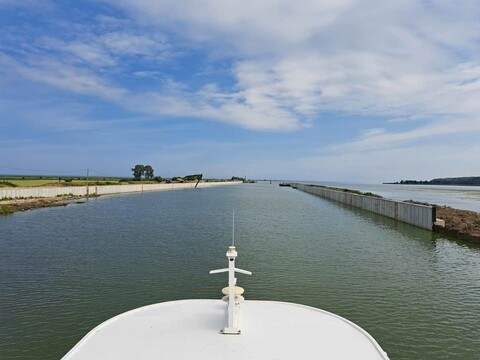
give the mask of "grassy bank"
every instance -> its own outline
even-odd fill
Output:
[[[17,190],[15,196],[5,196],[0,199],[0,204],[2,207],[2,215],[6,215],[18,211],[23,211],[38,208],[66,205],[73,200],[83,198],[87,195],[81,190],[79,195],[73,195],[75,192],[68,194],[64,194],[70,189],[60,189],[62,188],[49,191],[47,195],[37,191],[32,191],[29,189],[24,189],[23,193],[27,195],[34,194],[36,196],[28,196],[20,197]],[[166,185],[164,182],[162,186],[154,186],[155,190],[168,190],[176,188],[193,188],[194,182],[187,182],[192,185],[179,183],[171,183],[171,186]],[[131,186],[125,191],[132,192],[144,192],[144,186]],[[161,185],[157,182],[153,181],[132,181],[134,185],[153,184]],[[126,192],[112,190],[106,193],[109,194],[125,194]],[[103,195],[95,191],[90,193],[89,198]],[[50,197],[39,197],[38,193],[42,196],[52,196]],[[7,190],[5,193],[9,193]]]
[[[438,232],[457,237],[457,238],[471,242],[480,243],[480,213],[472,211],[456,209],[446,206],[436,206],[436,212],[437,218],[445,220],[445,227],[435,226],[434,231]]]
[[[374,193],[368,192],[363,192],[361,191],[344,188],[340,188],[327,186],[319,185],[309,185],[312,186],[324,188],[329,190],[333,190],[343,192],[348,193],[365,196],[380,198],[384,198],[382,196]]]
[[[55,198],[33,198],[11,199],[2,200],[2,202],[0,205],[0,215],[9,215],[14,213],[18,211],[24,211],[34,209],[50,207],[65,206],[69,204],[73,200],[78,200],[82,199],[82,197],[70,195],[63,196],[59,196]]]
[[[37,187],[44,186],[48,187],[65,186],[85,186],[87,183],[87,177],[75,177],[35,176],[0,176],[0,187]],[[122,183],[129,184],[131,179],[100,177],[90,177],[88,181],[88,185],[116,185]]]
[[[10,205],[6,204],[0,204],[0,215],[7,215],[12,214],[16,211],[14,207]]]
[[[410,203],[420,205],[429,206],[436,209],[436,217],[445,221],[445,227],[434,225],[432,230],[441,233],[474,243],[480,243],[480,213],[467,210],[457,209],[447,206],[440,206],[433,204],[411,200],[407,200],[403,203]],[[319,185],[309,185],[331,190],[372,197],[383,198],[376,194],[349,189],[331,187]]]

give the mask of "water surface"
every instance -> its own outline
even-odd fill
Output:
[[[335,203],[292,189],[266,184],[248,184],[235,186],[100,197],[85,204],[73,204],[66,207],[35,210],[0,218],[0,359],[59,359],[93,327],[116,314],[147,304],[185,298],[221,298],[220,290],[227,282],[226,275],[209,275],[208,270],[226,266],[225,252],[231,238],[231,209],[236,209],[236,244],[239,251],[238,266],[254,272],[252,278],[239,274],[239,283],[246,288],[245,298],[299,302],[334,312],[355,322],[373,335],[392,359],[478,359],[480,304],[480,247],[468,244],[372,214]]]

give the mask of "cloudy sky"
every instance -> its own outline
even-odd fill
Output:
[[[253,178],[374,182],[454,176],[480,175],[480,2],[476,0],[307,0],[296,2],[286,0],[196,1],[110,0],[98,1],[0,0],[0,173],[84,174],[87,167],[93,175],[131,176],[130,168],[137,163],[153,165],[156,174],[166,177],[201,172],[207,177],[247,176]]]

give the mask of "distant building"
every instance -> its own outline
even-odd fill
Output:
[[[188,175],[183,178],[186,181],[195,181],[202,180],[203,174],[195,174],[193,175]]]

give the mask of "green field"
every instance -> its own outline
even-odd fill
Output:
[[[8,180],[8,182],[12,183],[20,187],[26,187],[43,186],[47,184],[51,184],[53,183],[58,184],[59,182],[57,178],[57,180],[49,179],[35,179],[15,180],[11,179],[13,180]]]
[[[0,188],[11,187],[29,187],[52,186],[85,186],[87,182],[85,178],[74,178],[42,177],[0,177]],[[90,178],[88,182],[90,186],[91,185],[115,185],[120,183],[123,179],[115,178]]]
[[[0,176],[0,188],[25,187],[43,187],[56,186],[54,187],[63,186],[85,186],[87,183],[86,177],[64,177],[42,176]],[[113,185],[128,184],[158,184],[158,181],[148,180],[135,181],[131,178],[119,178],[97,177],[89,177],[88,184],[91,186]],[[196,182],[192,180],[186,182]],[[204,181],[213,181],[211,179]]]

